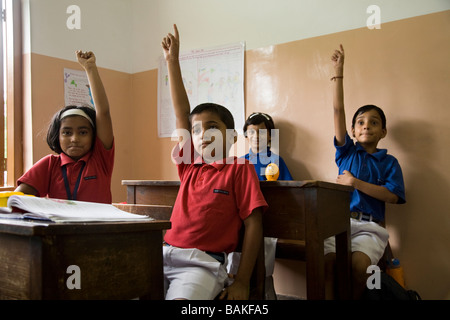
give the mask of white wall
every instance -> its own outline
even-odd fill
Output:
[[[133,73],[157,68],[157,62],[161,54],[160,44],[162,37],[172,30],[172,26],[175,22],[179,27],[182,38],[182,50],[220,45],[240,41],[246,41],[246,49],[253,49],[361,27],[365,26],[370,13],[365,12],[369,5],[376,4],[381,8],[381,23],[450,9],[450,1],[446,0],[294,0],[109,0],[22,0],[30,3],[31,52],[69,60],[73,60],[75,49],[92,50],[98,55],[100,66],[126,72]],[[81,30],[69,30],[65,24],[70,16],[66,11],[69,5],[77,4],[81,10]]]
[[[182,38],[182,50],[187,50],[242,41],[246,41],[246,49],[253,49],[367,26],[366,22],[370,14],[366,13],[368,5],[377,4],[381,10],[381,23],[450,9],[450,1],[446,0],[338,0],[226,0],[133,0],[133,19],[141,22],[135,24],[133,31],[133,42],[134,72],[157,68],[158,58],[161,54],[160,39],[172,30],[173,22],[178,25]]]
[[[120,0],[28,0],[30,9],[30,38],[31,52],[58,58],[75,61],[75,50],[89,50],[95,52],[100,66],[120,71],[132,72],[132,59],[130,51],[132,25],[131,8],[132,1]],[[76,5],[80,7],[81,29],[71,29],[67,28],[67,21],[72,14],[66,12],[70,5]]]

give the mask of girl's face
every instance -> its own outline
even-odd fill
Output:
[[[78,160],[91,150],[91,148],[93,141],[93,129],[89,121],[85,118],[81,116],[76,115],[66,117],[61,120],[61,125],[59,135],[59,139],[62,151],[68,156],[74,160]]]
[[[249,125],[247,128],[247,138],[253,153],[258,153],[266,150],[269,145],[271,140],[270,133],[267,129],[264,122],[254,125]]]

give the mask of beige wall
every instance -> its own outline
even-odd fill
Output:
[[[272,114],[280,132],[280,152],[296,180],[317,179],[334,181],[337,171],[334,161],[332,107],[330,54],[341,42],[346,49],[345,98],[348,124],[357,107],[370,103],[378,105],[384,109],[388,122],[388,136],[378,144],[397,157],[403,169],[407,195],[407,205],[387,205],[387,220],[393,250],[404,266],[407,286],[418,291],[426,299],[444,299],[450,296],[450,269],[449,202],[447,197],[450,180],[449,160],[450,156],[449,101],[450,66],[448,60],[450,49],[450,10],[383,24],[380,30],[357,29],[246,51],[246,115],[256,110]],[[178,179],[169,156],[173,143],[169,138],[157,138],[157,69],[132,74],[101,68],[101,73],[111,105],[117,148],[112,190],[114,202],[125,201],[125,188],[119,184],[122,179]],[[78,68],[76,62],[31,53],[31,95],[33,146],[33,163],[49,152],[44,140],[49,118],[63,105],[63,68]],[[303,276],[302,264],[278,260],[275,270],[276,290],[281,293],[305,296]]]

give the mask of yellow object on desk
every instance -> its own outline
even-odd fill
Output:
[[[9,197],[13,195],[17,195],[34,196],[32,195],[25,194],[21,192],[9,191],[2,191],[4,192],[0,192],[0,207],[8,207],[8,204],[7,204]]]
[[[269,181],[275,181],[278,179],[279,175],[279,170],[278,166],[274,163],[270,163],[266,168],[265,172],[266,178]]]
[[[0,207],[7,207],[7,202],[9,197],[13,195],[24,195],[24,193],[20,192],[4,191],[6,192],[0,192]]]

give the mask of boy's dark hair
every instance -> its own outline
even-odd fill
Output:
[[[51,149],[58,154],[62,153],[61,145],[60,144],[59,137],[61,125],[61,114],[70,109],[80,109],[86,113],[90,118],[94,124],[93,129],[93,136],[96,137],[96,111],[92,107],[82,106],[77,106],[71,105],[65,107],[56,113],[53,117],[49,126],[47,134],[47,143]],[[92,147],[96,144],[92,143]]]
[[[227,129],[235,129],[234,120],[234,119],[231,113],[228,109],[221,105],[213,103],[204,103],[197,105],[191,112],[189,117],[189,121],[191,121],[193,114],[199,114],[205,111],[208,111],[217,114],[221,120],[225,124]]]
[[[247,119],[244,125],[243,130],[245,136],[247,136],[247,127],[250,125],[257,125],[261,123],[264,123],[267,129],[269,136],[271,131],[271,130],[276,128],[275,127],[274,122],[271,116],[267,114],[258,112],[253,112]]]
[[[355,123],[358,116],[368,111],[372,110],[376,110],[380,116],[381,117],[382,125],[382,129],[385,129],[386,127],[386,118],[384,113],[382,109],[374,105],[365,105],[361,107],[355,112],[355,113],[352,120],[352,128],[354,128]]]

